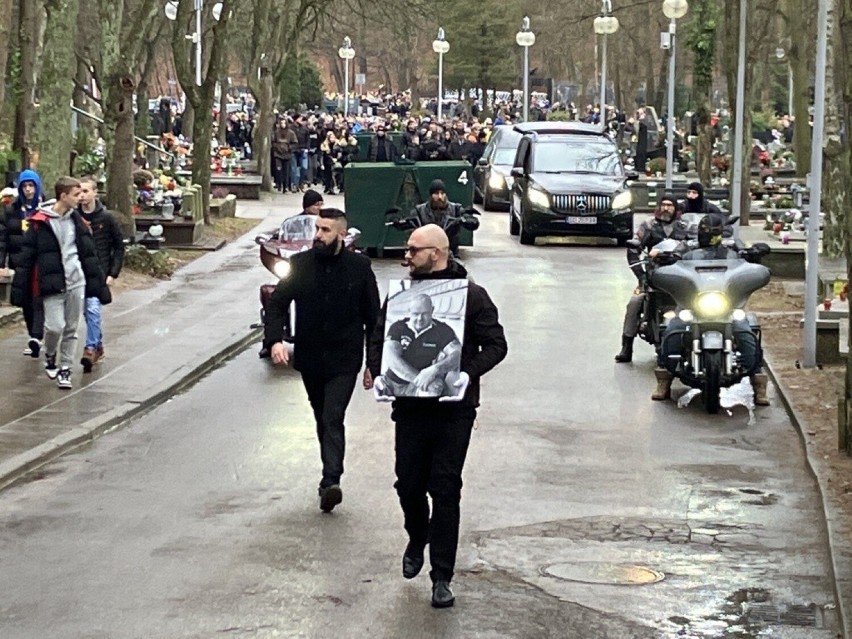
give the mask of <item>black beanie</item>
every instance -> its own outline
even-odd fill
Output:
[[[440,179],[436,179],[432,181],[432,182],[429,188],[430,195],[434,194],[438,192],[446,192],[445,183]]]
[[[692,182],[687,185],[687,190],[693,190],[699,193],[699,197],[703,197],[704,191],[702,184],[699,182]]]
[[[312,189],[308,189],[304,194],[302,202],[302,206],[303,210],[320,202],[323,202],[323,198],[320,193]]]
[[[665,201],[670,201],[676,208],[677,204],[676,197],[670,192],[665,192],[663,196],[660,198],[659,203],[661,204]]]

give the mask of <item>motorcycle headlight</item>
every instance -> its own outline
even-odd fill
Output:
[[[747,316],[745,311],[741,309],[735,309],[732,313],[732,319],[736,321],[741,321],[745,320]]]
[[[680,319],[686,323],[691,323],[694,319],[694,315],[692,311],[688,309],[682,309],[678,314],[679,319]]]
[[[542,208],[549,209],[550,207],[550,198],[546,193],[537,189],[532,188],[528,190],[528,198],[531,205]]]
[[[719,292],[710,292],[700,295],[697,299],[695,305],[699,315],[706,317],[718,317],[727,313],[730,308],[730,303],[727,297],[723,294]]]
[[[504,177],[500,173],[492,172],[489,177],[488,183],[490,188],[498,190],[503,188],[505,181]]]
[[[291,268],[289,262],[283,260],[276,263],[273,268],[273,271],[276,277],[280,279],[286,278],[289,274]]]
[[[613,198],[612,203],[612,209],[615,210],[628,209],[632,204],[632,194],[629,190],[618,194]]]

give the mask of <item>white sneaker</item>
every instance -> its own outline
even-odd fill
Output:
[[[44,366],[45,372],[50,379],[56,379],[59,371],[58,367],[56,365],[55,356],[45,355],[45,361]]]
[[[61,389],[72,389],[71,376],[71,370],[67,368],[61,368],[58,372],[56,379],[57,386]]]

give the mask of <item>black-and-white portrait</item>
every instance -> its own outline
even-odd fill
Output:
[[[467,279],[453,279],[449,280],[400,280],[390,281],[382,358],[382,375],[389,395],[397,397],[440,397],[452,395],[452,386],[459,377],[467,297]]]

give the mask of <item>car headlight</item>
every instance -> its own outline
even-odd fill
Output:
[[[503,188],[503,187],[506,182],[504,178],[501,174],[496,172],[492,172],[489,177],[488,183],[490,188],[498,190]]]
[[[723,294],[719,292],[710,292],[699,295],[696,301],[695,305],[699,315],[706,317],[718,317],[727,313],[730,307],[730,303],[727,297]]]
[[[686,323],[690,323],[694,321],[694,315],[692,311],[688,309],[682,309],[678,314],[679,319]]]
[[[627,190],[618,194],[613,198],[611,207],[615,210],[628,209],[632,204],[632,195],[631,191]]]
[[[286,278],[289,274],[291,267],[289,261],[282,260],[277,262],[274,266],[273,269],[274,274],[280,279]]]
[[[542,208],[549,209],[550,207],[550,198],[546,193],[537,189],[532,188],[528,190],[528,198],[531,205]]]

